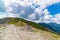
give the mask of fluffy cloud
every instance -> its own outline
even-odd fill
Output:
[[[60,24],[60,14],[58,13],[57,15],[56,13],[52,19],[51,17],[51,21],[55,23]]]
[[[33,13],[29,15],[28,18],[28,19],[32,20],[36,19],[36,15],[37,14]]]
[[[60,2],[60,0],[1,0],[3,1],[5,5],[6,11],[8,13],[9,17],[22,17],[22,18],[30,20],[38,23],[41,22],[50,23],[51,22],[58,23],[59,25],[60,21],[60,14],[57,14],[53,16],[54,15],[50,15],[50,11],[49,13],[48,9],[45,8],[53,4],[58,3]]]
[[[40,17],[41,18],[37,21],[34,22],[40,23],[38,22],[47,23],[51,23],[51,22],[55,23],[60,24],[60,13],[58,13],[54,15],[50,15],[50,11],[49,13],[48,9],[45,9],[43,13],[44,13],[44,15]]]
[[[4,12],[0,12],[0,18],[3,18],[9,16]],[[5,15],[4,16],[4,14],[5,14]]]

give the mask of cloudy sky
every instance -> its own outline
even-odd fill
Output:
[[[51,22],[55,23],[60,24],[60,0],[0,0],[0,18],[9,17],[17,17],[22,18],[33,21],[37,23],[53,23]]]

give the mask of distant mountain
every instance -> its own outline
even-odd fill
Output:
[[[38,23],[44,26],[52,31],[57,33],[60,34],[60,24],[52,23]]]

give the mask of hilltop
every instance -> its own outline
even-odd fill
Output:
[[[8,39],[4,39],[7,38],[7,36],[10,37],[9,40],[18,40],[19,39],[19,40],[60,40],[60,35],[52,32],[49,29],[45,28],[44,26],[30,21],[28,21],[20,18],[11,18],[11,17],[7,17],[2,19],[0,19],[0,31],[1,31],[0,33],[3,32],[1,31],[2,28],[5,31],[4,33],[5,33],[5,36],[1,37],[4,38],[3,40],[8,40]],[[16,38],[14,37],[15,34]],[[12,37],[10,35],[13,35]],[[10,39],[11,37],[12,39]],[[15,38],[15,39],[13,39],[13,38]],[[13,33],[15,33],[13,34]],[[8,31],[7,31],[8,30]],[[13,37],[13,38],[12,37]]]

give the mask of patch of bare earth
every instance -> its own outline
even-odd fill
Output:
[[[0,40],[52,40],[51,36],[46,34],[47,35],[41,35],[40,33],[36,32],[24,31],[26,29],[20,30],[18,26],[17,28],[15,25],[3,25],[7,28],[1,33],[0,38]],[[0,30],[1,30],[1,29],[0,28]]]

